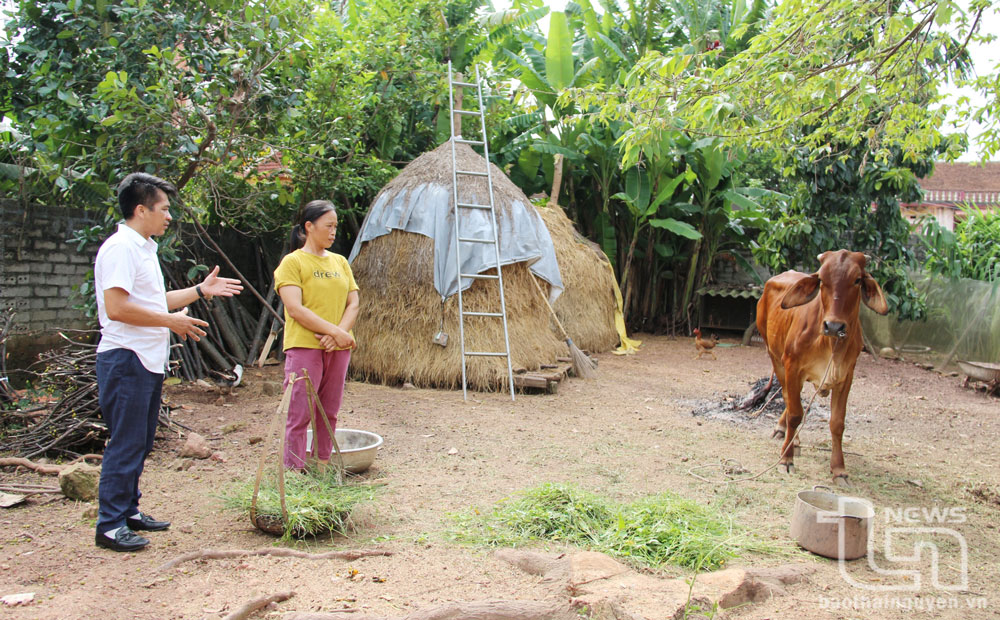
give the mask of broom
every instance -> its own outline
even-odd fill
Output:
[[[576,346],[566,332],[533,273],[530,273],[529,276],[538,292],[551,314],[551,316],[568,346],[574,374],[579,377],[587,379],[597,377],[595,367],[592,360]]]

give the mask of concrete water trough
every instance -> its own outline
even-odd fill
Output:
[[[978,362],[958,360],[957,362],[962,372],[966,374],[969,379],[986,382],[993,382],[1000,381],[1000,364],[983,362]]]

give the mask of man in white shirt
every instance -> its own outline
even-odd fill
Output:
[[[104,454],[99,489],[99,509],[95,540],[96,545],[118,551],[136,551],[146,546],[150,541],[134,532],[165,530],[171,523],[158,521],[139,511],[139,480],[145,459],[151,451],[158,422],[162,384],[167,362],[170,330],[185,339],[189,336],[198,341],[205,333],[206,322],[188,315],[185,306],[199,299],[238,294],[242,289],[239,280],[219,277],[217,265],[199,285],[167,293],[157,257],[157,243],[150,238],[164,233],[172,219],[169,210],[170,198],[177,195],[172,183],[145,173],[132,173],[118,187],[119,205],[124,219],[117,231],[103,243],[97,255],[94,272],[96,297],[102,334],[96,362],[100,407],[110,435]]]

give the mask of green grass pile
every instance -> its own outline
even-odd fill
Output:
[[[366,482],[362,484],[352,484],[349,478],[340,481],[335,468],[331,467],[324,472],[307,471],[303,473],[285,473],[285,501],[288,514],[287,521],[283,520],[276,475],[266,476],[261,482],[257,503],[257,518],[266,524],[273,524],[282,529],[282,540],[334,533],[345,534],[350,528],[350,514],[359,505],[374,500],[380,486]],[[254,480],[250,480],[222,496],[227,508],[249,516],[253,495]]]
[[[738,531],[730,517],[718,510],[669,493],[648,497],[629,504],[618,504],[570,485],[544,484],[521,492],[500,502],[490,513],[467,512],[454,517],[458,526],[450,535],[459,542],[491,546],[519,546],[546,541],[578,546],[602,552],[633,564],[654,567],[669,564],[696,569],[716,569],[744,551],[767,551],[769,546],[746,533]]]

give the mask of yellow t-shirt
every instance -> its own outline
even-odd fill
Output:
[[[300,249],[290,253],[284,257],[274,273],[274,285],[277,290],[286,285],[298,286],[302,291],[302,304],[330,323],[339,324],[346,309],[349,292],[359,290],[346,257],[329,252],[321,257],[306,252]],[[305,328],[290,317],[286,307],[284,314],[285,318],[283,350],[296,347],[319,349],[323,348],[313,331]]]

